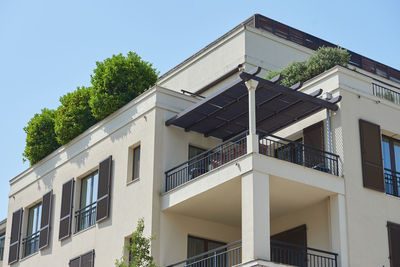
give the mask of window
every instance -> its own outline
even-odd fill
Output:
[[[30,255],[38,251],[39,247],[39,233],[41,221],[42,205],[41,203],[35,206],[31,207],[28,212],[28,220],[26,237],[23,240],[23,247],[24,245],[23,256],[25,257]]]
[[[191,236],[188,236],[188,241],[187,254],[188,258],[195,256],[208,251],[211,250],[215,249],[222,246],[226,245],[226,243],[200,238]],[[204,258],[206,258],[212,255],[205,255]],[[200,259],[196,259],[193,261],[197,261]],[[223,250],[219,251],[217,252],[222,252]]]
[[[0,261],[3,261],[4,250],[5,238],[5,232],[1,232],[3,233],[0,233]]]
[[[140,170],[140,146],[138,146],[133,149],[133,167],[132,180],[138,179],[139,178]]]
[[[392,195],[400,197],[400,141],[383,135],[382,140],[382,148],[383,160],[385,179],[385,185],[386,193]]]
[[[96,220],[96,208],[97,200],[98,178],[98,173],[97,171],[87,176],[81,180],[81,188],[80,195],[79,210],[75,212],[76,222],[76,232],[83,230],[95,224]]]
[[[196,156],[206,151],[206,150],[195,146],[189,145],[189,148],[188,159],[191,159]]]
[[[189,179],[192,179],[200,175],[205,173],[209,171],[209,166],[208,166],[204,164],[205,163],[197,158],[192,161],[189,161],[188,165],[189,175]],[[190,145],[189,144],[188,157],[189,160],[201,154],[207,150],[201,148]]]

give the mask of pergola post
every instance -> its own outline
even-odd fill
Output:
[[[256,132],[256,90],[259,82],[251,79],[245,82],[246,86],[248,88],[248,92],[249,124],[249,132],[247,138],[247,153],[258,153],[259,151],[259,143],[258,136]]]

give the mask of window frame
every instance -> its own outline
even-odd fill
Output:
[[[199,240],[203,242],[204,248],[204,252],[199,253],[201,254],[202,253],[208,252],[206,251],[213,250],[209,248],[209,243],[211,242],[216,244],[220,244],[222,246],[219,246],[219,247],[227,245],[227,243],[219,241],[209,239],[195,236],[191,235],[188,235],[187,240],[187,258],[194,257],[197,255],[190,256],[189,255],[189,240],[190,238]]]
[[[91,227],[96,224],[97,200],[97,190],[99,189],[94,187],[98,187],[99,177],[99,172],[97,168],[88,174],[79,179],[80,184],[79,189],[78,209],[74,213],[75,229],[75,233],[78,233],[82,231]],[[85,203],[83,207],[83,181],[89,179],[91,180],[86,183],[86,188],[85,197],[87,203],[88,193],[87,195],[89,183],[90,183],[90,199],[88,204]],[[89,213],[89,219],[86,224],[86,220],[82,220],[82,216],[86,216],[86,213]]]
[[[188,160],[192,160],[190,159],[194,158],[199,155],[209,150],[204,148],[203,148],[196,145],[189,144],[188,147],[188,157],[187,155]],[[200,153],[195,155],[196,156],[190,157],[190,152],[191,148],[197,149],[197,150],[201,151]]]
[[[140,170],[141,152],[141,146],[140,144],[136,145],[138,146],[132,147],[132,167],[132,177],[131,181],[134,181],[139,179],[140,177]],[[138,151],[138,161],[136,158],[136,151]],[[137,176],[135,176],[136,172],[137,170]]]
[[[397,182],[396,174],[400,174],[400,171],[397,170],[400,169],[400,166],[396,166],[396,156],[394,147],[395,147],[394,143],[399,143],[400,145],[400,140],[390,137],[386,135],[382,134],[381,140],[382,144],[382,154],[383,168],[385,176],[386,176],[387,172],[391,172],[390,173],[389,175],[394,176],[393,192],[390,192],[385,180],[385,193],[391,195],[398,197],[400,197],[400,186]],[[387,168],[387,166],[385,166],[385,158],[384,147],[383,143],[386,142],[389,144],[390,167],[391,168]]]
[[[28,214],[26,224],[26,231],[25,236],[22,241],[23,248],[22,253],[22,258],[24,258],[34,254],[38,252],[39,250],[39,241],[41,224],[42,208],[42,202],[39,202],[27,208]],[[32,222],[32,225],[30,225],[31,221],[31,215],[35,216],[36,214],[36,222]],[[29,244],[30,251],[28,251],[27,240],[29,240],[29,242],[34,242],[31,244]],[[31,214],[31,211],[33,211],[33,214]],[[36,229],[32,229],[35,227],[36,225]],[[37,209],[36,211],[34,210]]]

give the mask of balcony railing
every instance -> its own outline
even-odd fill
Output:
[[[206,151],[191,159],[165,172],[166,178],[166,192],[171,190],[197,177],[223,165],[243,155],[247,154],[247,149],[246,132],[244,132],[207,151]],[[339,156],[335,154],[293,141],[272,135],[259,133],[259,153],[272,157],[287,161],[310,168],[338,176],[341,172],[340,167]]]
[[[96,222],[96,212],[97,202],[93,202],[87,206],[76,211],[75,214],[75,223],[76,229],[75,227],[75,232],[78,232],[87,228],[95,224]]]
[[[275,240],[271,240],[271,260],[275,262],[294,266],[315,267],[337,267],[337,260],[338,254],[326,251],[308,247],[302,246],[297,245]]]
[[[274,240],[271,240],[271,249],[270,253],[272,262],[280,263],[294,266],[309,267],[337,267],[337,260],[338,254],[322,250],[288,243]],[[221,247],[208,251],[187,259],[168,266],[166,267],[230,267],[242,263],[241,241],[237,241]]]
[[[23,257],[26,257],[38,251],[39,247],[39,231],[38,231],[34,233],[24,238],[23,238],[22,242],[23,248]]]
[[[202,153],[183,163],[165,172],[166,178],[166,191],[171,190],[197,177],[223,165],[247,153],[246,132],[244,132],[207,151]]]
[[[380,98],[387,100],[396,104],[400,105],[400,92],[395,91],[377,84],[373,83],[372,84],[373,95],[374,95]]]
[[[240,240],[228,244],[200,254],[187,259],[168,266],[166,267],[172,267],[176,266],[183,267],[220,267],[218,266],[230,267],[241,263],[241,242]]]
[[[304,144],[272,135],[264,134],[260,134],[259,137],[260,140],[259,153],[268,156],[273,157],[310,168],[338,176],[339,174],[339,156]]]
[[[385,189],[387,194],[392,195],[398,197],[400,197],[400,173],[385,168],[384,170],[385,180]]]

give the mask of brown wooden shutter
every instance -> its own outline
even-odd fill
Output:
[[[70,260],[69,265],[71,267],[94,267],[94,259],[95,251],[93,250],[80,256]]]
[[[98,170],[99,176],[98,186],[97,205],[96,218],[96,222],[99,222],[109,217],[110,201],[111,174],[112,160],[112,155],[107,158],[99,164],[99,172]]]
[[[52,199],[53,195],[51,189],[51,191],[45,194],[42,199],[42,208],[41,221],[39,239],[39,248],[40,250],[45,248],[49,245],[50,227],[51,217],[52,203]]]
[[[385,192],[385,188],[383,168],[381,136],[380,126],[360,119],[359,122],[360,133],[361,149],[362,170],[363,178],[363,183],[364,187],[383,192]]]
[[[320,150],[324,150],[324,126],[323,121],[321,121],[308,127],[303,129],[303,141],[306,146],[309,146]],[[325,168],[325,161],[322,152],[310,148],[304,147],[304,165],[311,168]]]
[[[60,216],[59,233],[59,240],[62,240],[70,236],[71,232],[71,227],[73,215],[73,203],[74,183],[74,179],[72,179],[67,182],[63,184],[62,191],[61,212]]]
[[[303,128],[304,144],[322,150],[324,150],[324,128],[323,121],[319,122],[304,129]]]
[[[72,267],[80,267],[80,261],[81,257],[76,257],[78,258],[75,258],[71,260],[70,259],[69,266]]]
[[[82,255],[81,258],[81,263],[80,267],[93,267],[94,265],[94,250],[91,251],[87,253]]]
[[[21,235],[21,227],[22,223],[23,209],[21,208],[13,213],[12,217],[12,221],[11,234],[10,241],[9,256],[8,263],[9,265],[14,263],[18,261],[19,259],[20,237]]]
[[[400,225],[388,222],[389,251],[390,255],[389,254],[391,265],[392,267],[396,267],[400,266]]]

